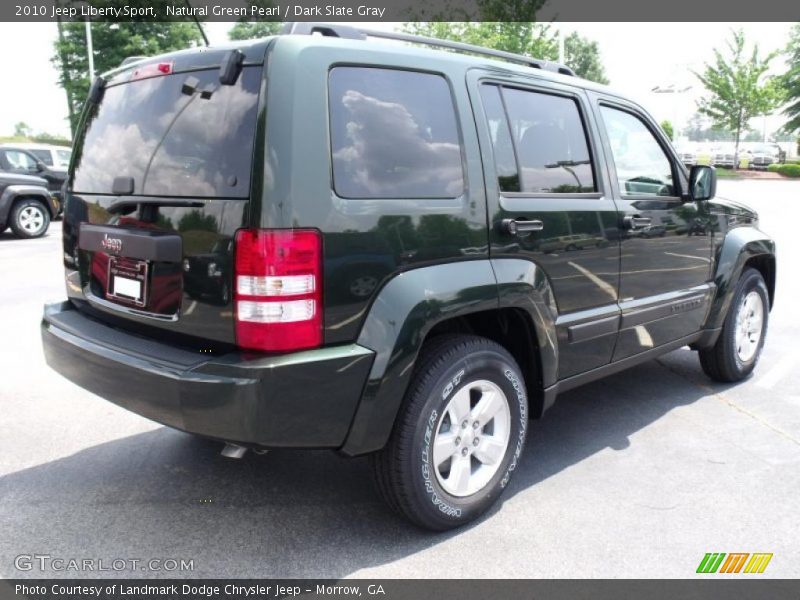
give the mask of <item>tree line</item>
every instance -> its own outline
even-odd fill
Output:
[[[748,45],[743,31],[734,31],[724,48],[715,50],[713,60],[695,75],[705,88],[705,94],[698,104],[698,114],[711,121],[711,130],[724,133],[737,143],[752,136],[748,122],[755,117],[771,113],[781,105],[786,119],[784,134],[800,132],[800,23],[791,28],[790,38],[783,52],[763,55],[757,45]],[[403,31],[437,38],[454,40],[553,61],[559,58],[559,32],[552,24],[514,21],[461,22],[451,20],[446,22],[413,21],[403,24]],[[155,23],[111,23],[99,21],[91,23],[93,40],[95,72],[100,73],[116,67],[129,55],[154,55],[201,44],[202,39],[196,23],[178,21]],[[88,65],[85,24],[78,22],[58,23],[59,33],[52,60],[60,72],[59,82],[67,94],[70,126],[74,133],[89,87]],[[563,39],[565,63],[579,76],[599,83],[608,83],[598,42],[572,32]],[[506,2],[482,0],[481,5],[493,17],[515,17],[520,9],[527,15],[534,14],[541,0]],[[277,33],[282,24],[278,22],[237,22],[228,33],[231,40],[259,38]],[[789,71],[779,75],[771,74],[771,62],[782,55],[788,59]],[[249,0],[256,4],[268,4],[270,0]]]

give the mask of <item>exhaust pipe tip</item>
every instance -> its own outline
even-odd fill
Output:
[[[231,443],[226,443],[224,447],[221,452],[221,455],[226,458],[236,459],[240,459],[244,457],[248,450],[246,447]]]

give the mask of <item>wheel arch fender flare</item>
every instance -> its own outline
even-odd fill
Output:
[[[0,195],[0,223],[7,223],[12,207],[16,200],[20,198],[31,197],[39,197],[50,212],[51,219],[55,216],[49,192],[45,189],[38,186],[18,185],[9,185]]]
[[[519,259],[483,259],[423,267],[400,273],[384,285],[371,305],[357,343],[375,352],[375,357],[348,435],[340,451],[346,455],[355,456],[379,450],[387,443],[413,373],[417,357],[428,333],[439,323],[478,312],[509,308],[517,308],[527,311],[533,324],[540,353],[542,375],[545,385],[555,383],[548,380],[557,372],[557,347],[555,335],[555,315],[552,311],[552,293],[543,272],[532,262]]]
[[[746,265],[754,259],[766,259],[771,266],[771,277],[766,277],[770,298],[770,309],[774,297],[775,275],[775,242],[755,227],[740,227],[730,231],[717,251],[714,279],[716,287],[716,294],[712,301],[706,323],[706,330],[717,330],[722,328],[735,292],[737,283]],[[703,346],[714,345],[717,335],[712,339],[704,340]]]

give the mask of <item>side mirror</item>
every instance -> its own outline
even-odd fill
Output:
[[[716,187],[717,179],[715,167],[704,165],[695,165],[691,167],[689,181],[689,197],[691,201],[705,201],[714,198],[716,191]]]
[[[46,166],[43,162],[39,161],[36,162],[35,170],[40,173],[46,170]]]

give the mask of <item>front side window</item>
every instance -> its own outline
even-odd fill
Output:
[[[483,105],[489,127],[499,188],[503,192],[521,192],[517,163],[508,123],[503,105],[500,88],[498,85],[481,85],[480,91]]]
[[[14,150],[7,150],[3,152],[3,159],[0,167],[10,170],[17,171],[36,171],[36,161],[33,156],[25,152]]]
[[[461,144],[451,91],[443,76],[409,71],[359,67],[336,67],[330,71],[329,88],[331,140],[334,189],[339,196],[350,198],[453,198],[463,194],[464,184]]]
[[[651,131],[641,119],[626,111],[601,105],[601,112],[611,148],[618,181],[622,195],[647,196],[676,196],[671,162]]]
[[[568,97],[504,87],[502,93],[507,111],[510,128],[515,145],[520,169],[521,191],[531,193],[589,193],[597,191],[592,163],[583,122],[576,100]]]

